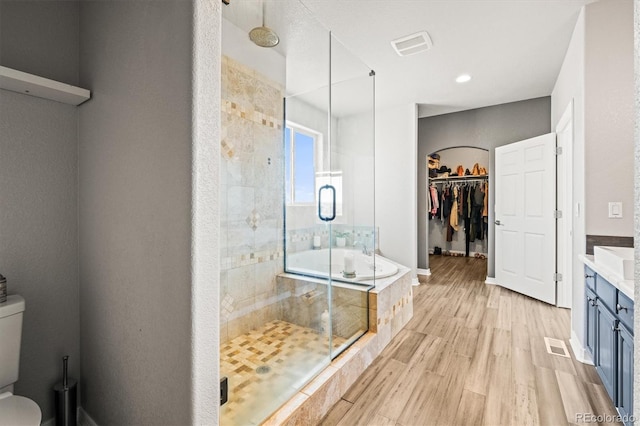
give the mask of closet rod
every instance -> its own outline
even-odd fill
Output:
[[[484,175],[482,176],[457,176],[451,177],[433,178],[429,178],[429,181],[434,183],[443,182],[483,182],[488,180],[489,175]]]

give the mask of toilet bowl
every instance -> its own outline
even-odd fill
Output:
[[[39,407],[35,402],[25,397],[12,394],[13,386],[18,380],[22,326],[22,321],[25,308],[25,301],[20,295],[9,295],[5,302],[0,303],[0,388],[4,392],[0,392],[0,426],[33,426],[40,425],[42,415]]]
[[[0,393],[0,426],[35,426],[40,425],[42,417],[40,409],[34,401],[25,397],[14,395],[10,392]]]

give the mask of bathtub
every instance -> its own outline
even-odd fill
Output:
[[[353,283],[362,283],[376,279],[388,277],[394,275],[398,272],[397,266],[387,259],[379,255],[365,255],[359,250],[339,248],[332,248],[330,261],[330,249],[310,250],[287,255],[286,268],[287,272],[296,273],[309,276],[328,278],[327,273],[329,270],[329,263],[331,263],[331,279],[339,281]],[[346,278],[343,276],[344,266],[344,255],[349,252],[354,254],[355,278]]]

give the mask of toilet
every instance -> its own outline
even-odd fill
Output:
[[[13,395],[13,384],[18,380],[22,325],[23,313],[25,309],[25,300],[19,295],[9,295],[5,303],[0,303],[0,426],[33,426],[40,425],[42,418],[41,410],[35,402],[25,397]]]

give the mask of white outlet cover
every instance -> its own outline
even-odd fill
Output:
[[[621,218],[623,217],[622,212],[622,202],[609,202],[608,204],[609,218]]]

